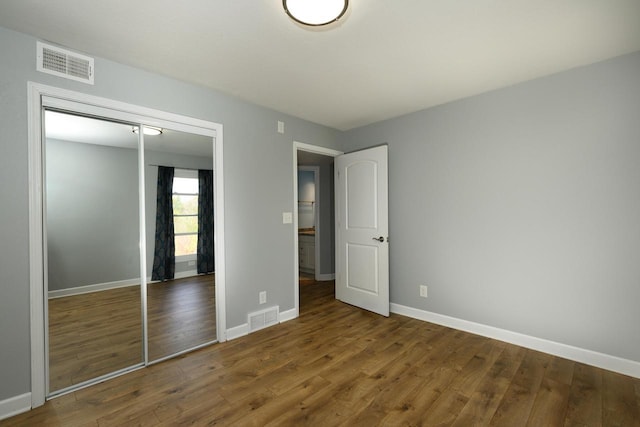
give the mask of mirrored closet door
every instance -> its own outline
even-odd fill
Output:
[[[95,379],[144,363],[139,240],[138,139],[131,125],[56,111],[46,110],[45,115],[44,160],[46,288],[48,292],[48,395],[53,395]]]
[[[146,128],[147,134],[144,140],[146,233],[147,297],[148,345],[149,361],[156,361],[216,341],[215,276],[213,194],[213,139],[209,137],[167,129]]]
[[[52,397],[133,369],[215,342],[217,338],[215,285],[213,137],[162,128],[154,128],[51,108],[44,111],[44,222],[45,284],[47,303],[48,396]]]

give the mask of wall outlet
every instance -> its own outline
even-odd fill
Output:
[[[259,304],[265,304],[267,301],[267,295],[266,291],[262,291],[260,292],[259,293]]]
[[[293,222],[293,216],[292,212],[283,212],[282,214],[282,218],[283,224],[289,224]]]
[[[428,289],[426,285],[420,285],[419,290],[420,294],[420,298],[421,297],[427,298],[428,294]]]
[[[284,126],[285,126],[284,122],[280,121],[278,121],[277,124],[277,129],[278,133],[283,134],[284,134]]]
[[[195,264],[196,262],[192,260],[190,261],[188,261],[188,266],[195,266]]]

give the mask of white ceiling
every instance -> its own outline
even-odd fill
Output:
[[[133,125],[53,111],[45,111],[45,133],[47,139],[55,139],[74,142],[123,148],[138,149],[138,135],[133,132]],[[209,137],[167,129],[162,129],[162,134],[144,137],[145,150],[180,154],[203,157],[213,157],[213,139]]]
[[[216,89],[254,103],[338,129],[345,130],[623,54],[640,50],[640,0],[351,0],[348,13],[339,23],[323,30],[310,30],[295,24],[284,14],[281,0],[0,0],[0,25],[79,51]],[[96,81],[100,81],[100,71],[96,69]]]

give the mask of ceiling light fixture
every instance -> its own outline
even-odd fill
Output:
[[[144,135],[155,136],[159,135],[163,133],[163,129],[161,128],[154,127],[148,126],[144,126],[143,131]],[[133,133],[138,134],[139,132],[139,127],[135,126],[132,129]]]
[[[290,18],[301,24],[309,26],[321,26],[329,24],[338,20],[345,14],[348,8],[348,0],[283,0],[283,5],[284,9]]]

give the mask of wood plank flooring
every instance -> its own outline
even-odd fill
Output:
[[[55,399],[32,411],[1,422],[1,426],[44,425],[84,426],[139,425],[338,426],[580,426],[640,426],[640,380],[482,337],[397,315],[384,318],[336,301],[332,284],[326,283],[300,286],[301,314],[299,318],[229,342],[214,345]]]
[[[143,362],[140,288],[136,286],[127,287],[49,300],[49,332],[50,390],[55,391]],[[148,285],[148,309],[149,353],[150,360],[155,360],[216,339],[214,275],[203,275]]]
[[[48,300],[49,318],[49,389],[54,391],[134,365],[143,361],[142,344],[141,301],[139,286],[126,287],[52,299]]]
[[[150,284],[148,286],[148,324],[149,346],[149,360],[155,360],[217,339],[216,324],[214,275],[210,274]]]

